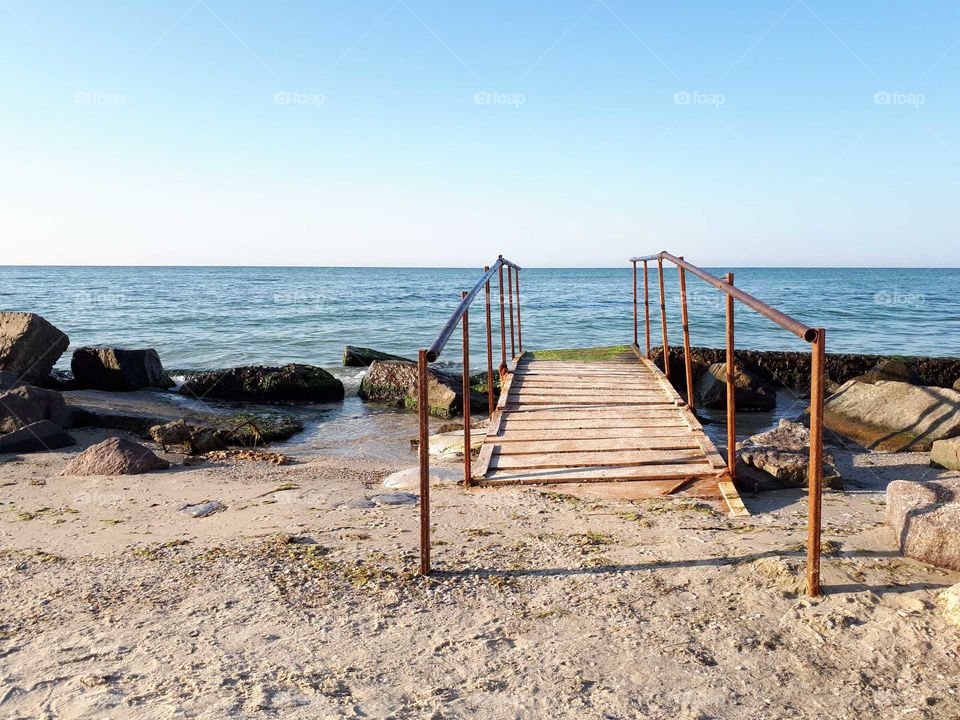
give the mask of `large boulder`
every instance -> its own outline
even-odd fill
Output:
[[[0,392],[5,391],[24,384],[20,378],[14,373],[6,371],[0,371]]]
[[[756,375],[735,364],[734,373],[735,405],[738,410],[772,410],[776,405],[776,390],[768,383]],[[697,394],[699,405],[706,408],[726,408],[726,363],[714,363],[708,367],[701,377],[697,385]]]
[[[344,347],[343,360],[343,365],[349,367],[368,367],[376,361],[395,361],[412,362],[408,359],[373,349],[347,345]]]
[[[49,420],[60,426],[69,426],[70,416],[61,393],[28,385],[21,385],[0,394],[0,433],[9,433],[41,420]]]
[[[902,360],[882,360],[868,371],[855,379],[861,382],[870,383],[875,383],[879,381],[886,381],[903,382],[915,385],[923,385],[920,375]]]
[[[0,453],[17,453],[40,452],[75,445],[75,440],[59,426],[48,420],[40,420],[8,434],[0,436]]]
[[[331,402],[343,400],[344,387],[342,382],[322,368],[301,364],[289,364],[281,367],[249,366],[200,373],[189,377],[180,388],[181,393],[199,398],[213,398],[229,400],[268,402]]]
[[[418,364],[407,361],[376,361],[370,367],[360,384],[359,395],[363,400],[416,410],[418,399]],[[428,391],[429,413],[435,417],[446,418],[462,415],[463,407],[462,376],[444,372],[435,368],[428,368]],[[471,410],[482,411],[487,409],[487,395],[480,393],[471,392],[470,403]]]
[[[960,435],[960,392],[942,388],[912,385],[908,383],[885,381],[866,383],[850,380],[824,402],[824,422],[827,428],[872,450],[929,452],[934,441]]]
[[[164,371],[159,355],[154,349],[126,349],[99,347],[82,347],[74,351],[71,364],[75,387],[102,390],[131,391],[150,387],[167,389],[176,385]]]
[[[86,449],[74,458],[60,474],[64,476],[111,475],[122,475],[139,474],[169,467],[169,463],[144,446],[132,441],[117,437],[112,437]]]
[[[960,392],[960,378],[958,378],[954,383],[952,387],[954,391]]]
[[[737,445],[739,459],[745,464],[763,472],[772,477],[776,485],[782,487],[806,487],[808,483],[810,430],[802,424],[781,419],[777,428],[748,438]],[[824,453],[822,467],[823,485],[840,490],[843,486],[843,479],[834,464],[832,456]]]
[[[960,571],[960,479],[946,479],[932,482],[894,481],[887,486],[886,522],[895,532],[900,550],[905,556],[941,567]]]
[[[49,375],[54,365],[69,345],[69,337],[38,314],[23,312],[0,312],[0,370],[12,373],[17,377],[32,383],[42,383]]]
[[[960,470],[960,437],[934,441],[931,448],[930,461],[932,465],[954,470]]]

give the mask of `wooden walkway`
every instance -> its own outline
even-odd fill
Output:
[[[472,476],[475,484],[488,486],[518,484],[587,483],[641,481],[652,496],[683,492],[724,501],[733,515],[747,514],[726,471],[726,464],[694,416],[657,367],[643,356],[609,361],[537,361],[525,355],[519,359],[502,392]]]

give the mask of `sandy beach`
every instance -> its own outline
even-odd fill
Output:
[[[0,603],[0,716],[12,718],[211,718],[216,717],[349,718],[849,718],[880,717],[955,718],[960,714],[960,630],[945,622],[936,607],[936,592],[960,580],[960,575],[901,558],[883,521],[884,487],[889,480],[938,477],[923,454],[868,454],[831,449],[847,479],[847,491],[827,493],[824,503],[824,597],[812,600],[801,594],[806,508],[802,490],[743,495],[752,517],[731,519],[714,507],[685,498],[642,501],[593,496],[583,488],[435,488],[433,499],[435,576],[416,577],[417,507],[363,502],[384,492],[382,478],[405,466],[318,456],[296,457],[291,465],[225,462],[183,466],[181,455],[152,448],[176,464],[168,470],[150,475],[82,478],[57,476],[74,452],[107,436],[103,431],[78,431],[79,448],[0,462],[2,563]],[[199,519],[179,511],[184,504],[219,501],[226,509]]]

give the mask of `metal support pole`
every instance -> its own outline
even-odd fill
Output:
[[[418,357],[418,405],[419,427],[420,495],[420,574],[425,575],[430,574],[430,523],[429,438],[428,373],[427,349],[420,349]]]
[[[662,340],[664,368],[664,373],[668,381],[670,376],[670,361],[668,340],[667,327],[665,304],[665,295],[663,271],[663,262],[662,258],[658,258],[659,297],[660,303],[662,326]]]
[[[637,264],[635,260],[632,263],[633,289],[633,345],[639,348],[638,339],[638,294],[637,271]]]
[[[689,333],[687,300],[685,278],[685,273],[682,266],[678,265],[681,301],[681,312],[684,348],[686,392],[687,398],[687,405],[690,410],[695,410],[692,364]]]
[[[507,282],[509,315],[510,337],[510,351],[511,361],[516,357],[515,346],[514,310],[513,305],[513,275],[512,268],[508,267],[507,276]]]
[[[648,274],[648,264],[645,259],[643,262],[644,284],[644,304],[645,326],[646,348],[646,356],[649,360],[651,356],[651,337],[650,322],[649,299]]]
[[[461,322],[463,334],[463,376],[462,380],[463,390],[463,396],[462,403],[463,407],[464,433],[464,486],[469,487],[471,483],[470,422],[471,401],[471,383],[469,363],[469,311],[464,311]],[[467,297],[468,294],[465,290],[462,294],[462,299]]]
[[[523,353],[522,331],[521,316],[520,285],[520,272],[518,268],[515,272],[515,285],[517,309],[517,337],[519,354]]]
[[[488,409],[489,415],[493,414],[495,407],[492,344],[491,292],[489,279],[485,285],[485,307],[486,329],[487,359]],[[489,271],[489,267],[485,265],[484,270],[485,275]]]
[[[499,300],[500,314],[501,336],[501,349],[502,359],[501,368],[506,368],[506,330],[504,288],[503,265],[499,265]],[[498,257],[502,261],[502,255]]]
[[[825,329],[818,328],[811,349],[810,433],[808,491],[807,585],[808,594],[813,597],[820,595],[820,544],[822,513],[822,469],[823,447],[823,418],[825,355]]]
[[[735,384],[734,327],[734,298],[730,295],[726,295],[726,390],[727,424],[728,474],[732,480],[736,475],[736,427]],[[728,284],[732,285],[735,276],[731,273],[727,273],[725,279]]]

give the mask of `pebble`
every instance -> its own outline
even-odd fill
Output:
[[[179,511],[193,518],[200,518],[208,516],[226,509],[226,506],[217,501],[208,501],[203,503],[184,505]]]
[[[405,492],[396,492],[392,493],[386,493],[374,496],[368,500],[378,506],[392,506],[414,504],[418,503],[418,496],[414,494]]]

